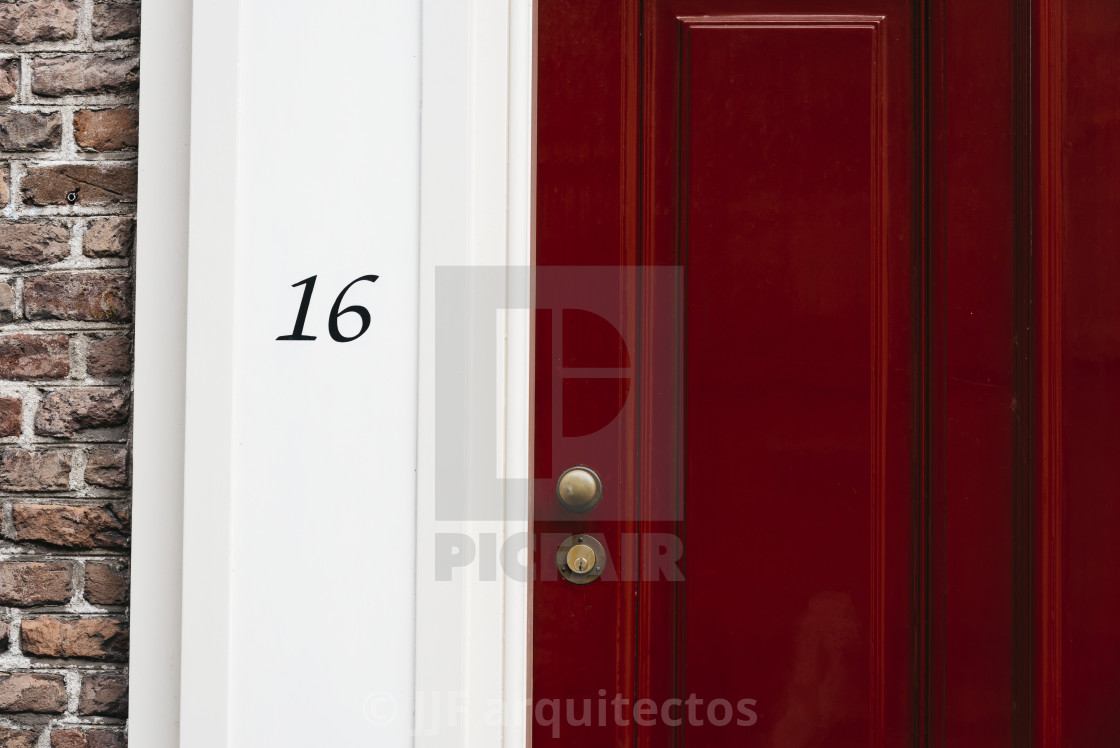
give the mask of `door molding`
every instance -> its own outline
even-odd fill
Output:
[[[1037,293],[1037,335],[1035,339],[1037,388],[1032,405],[1037,404],[1037,450],[1037,504],[1032,513],[1037,526],[1038,558],[1034,567],[1037,574],[1037,640],[1035,648],[1039,654],[1038,683],[1031,693],[1039,698],[1037,731],[1041,748],[1059,748],[1063,745],[1062,718],[1062,583],[1063,491],[1062,332],[1065,192],[1063,151],[1065,138],[1063,116],[1065,102],[1065,9],[1063,0],[1034,0],[1034,92],[1033,172],[1036,222],[1033,228],[1038,283],[1033,290]]]
[[[424,748],[486,748],[527,745],[529,584],[503,573],[498,563],[496,580],[479,580],[479,560],[448,581],[437,581],[434,560],[438,535],[452,532],[472,538],[482,553],[481,535],[486,534],[501,548],[504,540],[528,536],[528,482],[507,480],[502,517],[484,522],[436,519],[436,334],[435,283],[437,267],[504,266],[517,273],[531,265],[533,200],[533,104],[535,4],[519,1],[427,0],[423,3],[420,238],[421,284],[416,595],[416,746]],[[524,478],[529,462],[530,333],[527,314],[506,314],[503,351],[499,346],[499,383],[481,379],[479,386],[497,387],[498,414],[487,397],[468,412],[473,422],[499,421],[496,462],[506,478]],[[490,377],[481,369],[463,372],[466,377]]]
[[[133,529],[131,555],[129,734],[134,745],[179,746],[182,620],[184,433],[186,374],[187,274],[191,126],[192,0],[167,0],[146,6],[143,13],[139,107],[142,123],[139,134],[137,211],[133,447]],[[196,0],[194,6],[200,9],[207,3]]]

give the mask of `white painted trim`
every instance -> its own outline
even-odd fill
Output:
[[[531,268],[533,257],[535,186],[534,174],[535,152],[535,2],[512,0],[509,19],[508,207],[507,264],[513,267]],[[505,731],[501,745],[511,748],[530,746],[531,648],[531,585],[506,577],[505,595],[503,696],[505,705]],[[507,475],[531,477],[531,392],[532,355],[530,313],[507,316],[506,398],[505,445]],[[527,479],[520,492],[510,491],[505,498],[507,517],[506,538],[531,530],[532,484]]]
[[[230,742],[230,620],[232,472],[232,431],[234,371],[233,345],[235,288],[235,253],[238,243],[238,139],[240,24],[240,0],[194,0],[192,83],[188,302],[183,540],[182,691],[180,741],[183,748],[225,748]]]
[[[174,0],[163,0],[144,11],[137,284],[134,549],[130,737],[136,745],[223,748],[229,744],[230,525],[231,521],[234,255],[237,242],[238,103],[239,3],[235,0],[193,0]],[[528,695],[528,584],[505,577],[499,584],[438,585],[432,576],[433,504],[434,268],[440,265],[530,265],[532,232],[533,8],[526,0],[425,0],[423,8],[422,274],[417,613],[417,694],[462,691],[478,704],[500,697],[506,704],[501,725],[470,719],[450,730],[416,737],[416,746],[527,746],[524,704]],[[512,475],[529,462],[529,333],[526,315],[509,315],[505,352],[504,462]],[[515,518],[529,501],[526,491],[506,495],[507,514]],[[499,531],[508,538],[528,530],[525,520],[506,519]]]
[[[179,722],[183,479],[183,438],[186,344],[188,177],[190,150],[191,0],[163,0],[145,6],[142,22],[137,239],[136,243],[135,358],[133,445],[133,520],[129,739],[133,745],[175,747],[178,743]]]
[[[524,509],[529,501],[527,489],[507,490],[504,520],[483,523],[436,521],[435,516],[435,268],[467,265],[528,267],[531,261],[534,9],[527,0],[424,0],[422,25],[421,250],[420,407],[418,458],[416,688],[417,692],[417,748],[513,748],[527,745],[529,584],[501,574],[490,583],[468,573],[455,582],[435,582],[435,537],[439,532],[498,533],[500,541],[529,531]],[[501,369],[504,380],[503,444],[506,476],[524,475],[529,459],[530,340],[527,314],[509,314]],[[423,705],[438,699],[444,706],[462,698],[463,713],[459,719],[441,719],[435,726],[421,723]],[[486,719],[500,702],[500,719]],[[477,413],[477,419],[493,418],[493,413]]]

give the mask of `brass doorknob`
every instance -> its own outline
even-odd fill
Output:
[[[557,483],[556,493],[559,501],[568,509],[575,512],[586,512],[595,507],[602,497],[602,483],[595,471],[585,466],[576,466],[567,469],[560,476]]]

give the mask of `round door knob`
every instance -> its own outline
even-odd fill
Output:
[[[580,544],[574,546],[568,550],[566,557],[566,562],[569,569],[576,574],[586,574],[592,571],[595,567],[596,559],[596,555],[593,549],[587,545]]]
[[[586,512],[595,507],[602,497],[602,484],[597,474],[592,470],[584,466],[575,466],[564,471],[558,479],[556,491],[559,501],[568,509],[575,512]]]

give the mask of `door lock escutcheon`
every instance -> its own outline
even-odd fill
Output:
[[[587,584],[599,578],[603,571],[607,558],[604,548],[598,540],[588,535],[573,535],[562,542],[557,551],[556,559],[557,567],[563,578],[574,584]]]

